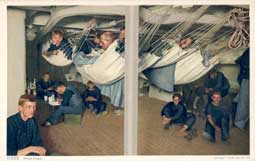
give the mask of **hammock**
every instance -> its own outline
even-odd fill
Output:
[[[177,59],[186,53],[186,51],[183,51],[179,46],[179,45],[173,42],[171,42],[172,44],[172,48],[168,49],[169,50],[164,50],[163,53],[164,56],[152,66],[152,68],[156,68],[165,66],[173,63],[177,61]]]
[[[44,44],[43,45],[42,50],[43,52],[42,57],[51,64],[55,66],[61,66],[59,67],[67,66],[72,64],[72,60],[68,59],[67,59],[66,55],[65,55],[63,50],[58,50],[58,54],[56,55],[54,55],[46,56],[45,52],[47,52],[47,48],[48,49],[50,45],[49,41]]]
[[[76,66],[78,71],[82,76],[84,80],[90,80],[96,83],[97,84],[110,84],[120,79],[124,76],[124,71],[125,63],[124,58],[115,50],[118,44],[116,39],[98,58],[95,62],[94,64],[90,64],[78,66]]]
[[[144,36],[140,39],[139,44],[139,50],[141,53],[142,49],[143,48],[147,46],[144,44],[151,44],[151,48],[150,53],[152,54],[145,56],[146,60],[142,61],[143,63],[141,64],[146,64],[146,68],[152,67],[154,68],[161,67],[174,63],[183,58],[189,54],[190,50],[184,50],[180,48],[178,44],[175,43],[175,40],[181,37],[184,33],[188,31],[188,30],[195,22],[195,20],[202,16],[203,13],[207,10],[208,6],[203,6],[198,9],[197,8],[196,14],[194,14],[190,17],[186,21],[178,23],[162,36],[154,42],[150,43],[152,39],[153,36],[155,35],[159,28],[160,23],[166,18],[166,14],[165,16],[161,16],[161,18],[158,17],[155,25],[153,25],[149,23],[143,23],[145,24],[139,28],[144,32]],[[147,69],[142,67],[138,70],[143,69]],[[156,18],[154,16],[150,18],[152,19]],[[196,50],[191,48],[191,51]],[[145,38],[143,37],[151,37],[149,38]],[[139,53],[139,56],[143,54]]]
[[[72,64],[72,60],[67,59],[64,53],[62,52],[64,51],[58,51],[58,54],[57,55],[53,55],[49,56],[42,55],[43,58],[51,64],[55,66],[67,66]]]
[[[176,44],[174,40],[169,39],[166,41],[164,41],[165,44],[168,43],[168,45],[165,45],[160,51],[162,54],[162,58],[151,67],[155,68],[162,67],[179,61],[190,55],[198,50],[198,46],[199,48],[203,48],[205,47],[209,44],[214,42],[220,38],[226,36],[226,33],[229,34],[229,32],[223,33],[216,37],[214,37],[215,33],[225,24],[226,20],[224,17],[220,23],[216,25],[206,24],[190,32],[183,36],[183,38],[189,38],[196,39],[191,46],[186,49],[181,49],[178,44]]]
[[[139,66],[138,64],[139,70],[138,69],[139,73],[148,68],[152,66],[154,66],[152,65],[156,63],[154,62],[157,62],[161,57],[155,55],[150,53],[145,53],[139,60]]]
[[[217,56],[212,57],[209,61],[209,65],[208,66],[204,66],[203,62],[203,58],[199,49],[197,51],[183,59],[177,62],[175,67],[174,78],[175,76],[174,83],[176,85],[178,85],[190,83],[200,78],[213,68],[213,67],[219,63],[219,61]],[[143,79],[149,80],[147,79],[149,78],[145,77],[141,72],[140,77],[143,76]]]
[[[209,66],[207,66],[207,67],[203,65],[203,58],[201,54],[200,50],[199,50],[194,53],[181,60],[176,63],[175,76],[175,84],[177,85],[190,83],[200,78],[210,70],[217,64],[219,63],[218,58],[217,56],[212,57],[209,61]]]
[[[58,54],[56,55],[45,56],[48,54],[43,54],[42,53],[43,58],[51,64],[57,66],[67,66],[73,63],[71,59],[70,61],[72,53],[74,53],[74,55],[79,52],[86,41],[87,40],[91,30],[94,29],[102,29],[111,27],[123,22],[123,20],[115,21],[113,21],[107,24],[103,24],[96,27],[95,26],[94,21],[95,23],[95,19],[92,19],[92,20],[85,24],[84,28],[78,42],[77,42],[71,46],[70,47],[70,43],[67,43],[62,47],[58,50]],[[48,40],[47,42],[43,44],[42,51],[44,53],[45,53],[50,46],[50,44]],[[94,47],[93,44],[86,44]]]

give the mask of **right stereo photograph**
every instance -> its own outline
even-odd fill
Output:
[[[248,5],[165,5],[153,6],[140,6],[139,11],[139,76],[138,117],[138,155],[249,155],[249,142],[250,138],[249,133],[250,129],[249,124],[249,99],[250,95],[249,86],[249,49],[250,33],[249,29],[250,21]]]

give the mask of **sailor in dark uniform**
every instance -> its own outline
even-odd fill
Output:
[[[83,109],[83,102],[81,97],[79,93],[74,87],[70,86],[65,86],[64,83],[59,81],[60,82],[56,82],[54,86],[54,90],[60,95],[62,96],[62,100],[59,100],[61,103],[60,107],[41,125],[44,126],[50,126],[56,124],[62,115],[67,114],[76,114],[78,115],[82,113]]]
[[[220,92],[215,91],[215,92],[212,93],[212,102],[209,103],[206,108],[206,113],[207,119],[205,127],[205,132],[204,130],[203,136],[210,140],[208,141],[214,142],[216,141],[215,132],[220,132],[221,134],[221,139],[223,143],[225,143],[229,144],[230,142],[228,141],[230,137],[229,134],[229,115],[227,111],[227,106],[225,106],[222,102],[222,97]]]
[[[224,74],[214,69],[210,71],[208,76],[206,77],[204,81],[205,89],[205,93],[208,94],[209,99],[211,98],[213,90],[214,91],[218,91],[220,92],[222,97],[226,96],[228,93],[230,86],[228,79],[226,78]]]
[[[34,117],[34,114],[36,110],[36,100],[34,96],[32,95],[22,95],[19,99],[19,112],[7,118],[7,155],[19,155],[23,156],[30,155],[40,155],[42,156],[46,154],[46,150],[43,146],[38,126]]]
[[[122,28],[119,33],[119,36],[117,42],[118,40],[118,45],[116,49],[116,51],[120,53],[120,54],[124,53],[125,49],[125,28]]]
[[[103,102],[101,92],[99,88],[95,86],[93,82],[92,81],[88,81],[87,86],[82,96],[83,98],[84,103],[85,107],[86,107],[93,111],[97,115],[103,113],[101,114],[106,114],[106,110],[105,112],[106,107],[106,103]]]
[[[172,100],[174,101],[170,102],[164,106],[161,112],[162,119],[162,123],[165,127],[165,129],[168,129],[171,124],[180,124],[184,126],[180,129],[179,133],[184,135],[186,139],[191,140],[194,134],[193,132],[194,132],[192,128],[196,120],[195,115],[192,113],[187,113],[185,105],[181,102],[181,95],[177,93],[175,93],[172,98],[174,99]]]
[[[53,32],[52,30],[51,37],[51,41],[50,46],[47,50],[47,52],[43,53],[47,56],[56,55],[58,54],[58,51],[63,51],[63,52],[67,59],[72,59],[72,53],[73,53],[71,45],[66,37],[64,37],[64,35],[62,31],[58,30],[54,30]]]
[[[47,97],[52,95],[55,94],[54,89],[53,91],[54,81],[50,80],[50,74],[48,72],[44,72],[46,73],[43,73],[42,78],[43,79],[40,79],[37,83],[36,81],[36,86],[37,96],[42,99],[44,99],[44,96],[48,96]]]
[[[194,89],[193,96],[195,96],[195,98],[193,97],[191,98],[194,98],[193,105],[193,110],[197,111],[201,114],[202,111],[204,111],[204,106],[202,107],[198,107],[197,105],[200,98],[202,98],[202,95],[206,94],[207,96],[207,104],[211,102],[212,93],[215,91],[216,91],[220,92],[222,97],[226,96],[227,95],[229,91],[230,85],[228,80],[223,73],[218,71],[214,68],[206,76],[202,84],[195,86]]]
[[[250,96],[249,95],[250,85],[249,77],[250,73],[249,72],[249,60],[250,51],[248,47],[245,51],[235,62],[240,65],[240,71],[237,79],[240,86],[240,90],[239,94],[238,101],[237,105],[235,106],[233,111],[234,125],[239,128],[244,129],[246,126],[249,119],[249,113],[250,115],[249,109],[250,105],[249,104],[249,100]]]

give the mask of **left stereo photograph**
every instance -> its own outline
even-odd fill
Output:
[[[124,91],[125,57],[125,20],[127,7],[115,6],[8,6],[7,10],[8,62],[8,87],[7,146],[7,156],[14,155],[24,156],[29,155],[42,156],[46,155],[53,156],[124,155]]]

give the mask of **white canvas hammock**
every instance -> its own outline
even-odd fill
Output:
[[[148,68],[152,66],[154,66],[152,65],[156,63],[154,62],[156,62],[160,59],[162,58],[158,56],[157,56],[154,54],[149,53],[145,53],[139,60],[139,67],[138,65],[139,69],[139,73]]]
[[[220,29],[223,24],[225,24],[226,18],[224,18],[219,24],[215,25],[203,25],[195,30],[185,35],[184,37],[192,37],[198,39],[187,49],[181,49],[178,44],[177,45],[173,39],[169,39],[163,43],[168,43],[169,45],[162,50],[162,55],[163,55],[161,59],[153,65],[153,68],[161,67],[177,62],[179,63],[179,61],[184,59],[187,57],[192,58],[188,55],[194,55],[191,53],[197,52],[197,48],[200,43],[201,46],[205,46],[210,43],[221,37],[227,36],[225,34],[225,33],[220,35],[213,39],[213,35]],[[203,59],[202,57],[200,53],[201,61],[201,63]],[[205,32],[207,33],[200,33],[201,31]]]
[[[124,75],[125,60],[124,59],[119,53],[115,51],[118,44],[116,39],[107,49],[107,50],[102,53],[99,57],[94,64],[82,65],[77,67],[78,72],[82,75],[84,81],[85,80],[90,80],[96,83],[97,84],[109,84],[122,78]]]
[[[177,62],[176,64],[175,73],[175,85],[178,85],[190,83],[200,78],[213,68],[213,67],[219,63],[218,57],[216,56],[215,56],[209,60],[210,65],[207,67],[204,66],[202,62],[203,60],[203,56],[202,58],[201,54],[199,50],[198,51]],[[142,73],[140,73],[140,77],[146,80],[148,80],[148,78]]]
[[[177,45],[174,41],[170,43],[174,44],[173,45],[172,48],[168,49],[169,50],[164,50],[162,55],[164,56],[152,66],[152,68],[156,68],[165,66],[171,64],[175,62],[181,57],[187,53],[187,51],[181,49],[178,44]]]
[[[160,24],[168,15],[164,16],[159,16],[162,18],[156,18],[152,16],[149,18],[153,19],[157,19],[155,26],[150,23],[146,23],[146,19],[145,22],[141,27],[141,28],[144,32],[144,33],[143,37],[150,36],[152,37],[149,39],[143,38],[139,44],[139,48],[144,48],[142,47],[147,46],[143,44],[149,43],[150,44],[152,49],[150,51],[152,54],[148,56],[154,56],[154,58],[156,54],[157,59],[151,59],[153,58],[148,59],[146,63],[142,63],[147,65],[149,64],[152,66],[147,66],[147,68],[149,67],[156,68],[165,66],[176,62],[182,59],[186,56],[187,56],[197,49],[191,48],[186,49],[184,50],[181,48],[179,46],[175,41],[177,39],[191,27],[195,22],[195,20],[202,16],[203,13],[207,10],[208,6],[203,6],[198,9],[197,8],[196,14],[192,14],[186,21],[182,22],[180,22],[173,27],[163,35],[155,41],[152,43],[149,42],[153,39],[152,38],[156,33],[158,29]],[[155,30],[151,30],[154,29],[155,27]]]
[[[57,55],[53,55],[47,56],[43,54],[42,55],[42,56],[46,61],[55,66],[61,66],[59,67],[67,66],[72,64],[72,60],[66,58],[65,54],[62,52],[64,51],[58,50],[58,54]],[[43,44],[42,49],[42,53],[48,52],[47,51],[47,50],[50,46],[50,44],[48,40],[47,42]]]
[[[200,50],[199,50],[181,60],[176,63],[175,76],[175,85],[190,83],[200,78],[210,70],[217,64],[219,63],[218,57],[216,56],[215,56],[209,60],[209,64],[211,64],[207,67],[202,64],[203,58],[200,52]]]
[[[49,56],[42,55],[43,58],[51,64],[55,66],[60,66],[64,67],[62,66],[67,66],[72,64],[72,60],[67,59],[64,54],[63,51],[58,51],[58,54],[57,55],[53,55]]]

